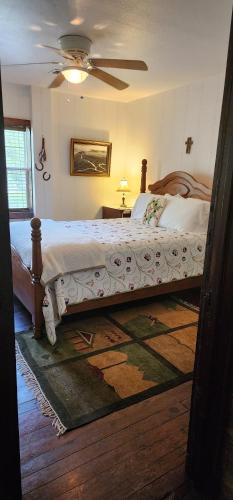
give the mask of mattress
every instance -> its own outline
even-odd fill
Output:
[[[56,326],[67,309],[67,305],[77,304],[87,300],[110,296],[120,293],[157,285],[194,276],[202,275],[203,271],[206,238],[206,234],[184,233],[179,231],[145,225],[140,220],[124,218],[122,219],[83,221],[79,222],[85,233],[90,233],[95,240],[103,244],[105,251],[105,266],[92,268],[80,271],[65,274],[56,278],[46,285],[43,309],[47,334],[52,344],[56,343]]]

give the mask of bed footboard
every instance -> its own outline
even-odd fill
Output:
[[[31,222],[32,232],[31,231],[32,247],[32,269],[30,270],[26,267],[13,245],[11,249],[13,278],[14,293],[30,313],[31,313],[34,333],[34,338],[39,338],[42,333],[43,319],[42,306],[44,295],[44,289],[40,282],[42,271],[41,242],[41,221],[37,218],[33,218]]]

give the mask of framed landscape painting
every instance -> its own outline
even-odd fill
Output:
[[[81,139],[73,139],[72,137],[70,148],[70,175],[75,176],[110,176],[110,172],[111,154],[112,144],[109,142],[104,142]]]

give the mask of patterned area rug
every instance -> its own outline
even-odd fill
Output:
[[[115,411],[173,387],[191,379],[194,362],[198,315],[198,309],[171,297],[167,298],[160,297],[139,305],[125,306],[107,310],[104,314],[97,314],[60,325],[58,329],[58,343],[52,347],[45,338],[36,342],[32,337],[32,332],[17,333],[17,351],[19,367],[26,378],[29,385],[33,388],[42,408],[43,413],[54,418],[53,422],[59,434],[92,421],[109,413]]]

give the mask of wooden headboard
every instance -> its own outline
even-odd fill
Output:
[[[181,171],[176,171],[169,174],[162,179],[148,186],[149,191],[154,194],[169,194],[174,195],[179,194],[186,198],[197,198],[209,201],[211,200],[211,189],[204,184],[199,182],[191,175],[185,172]],[[141,192],[146,192],[146,180],[147,160],[142,160],[141,181]]]

